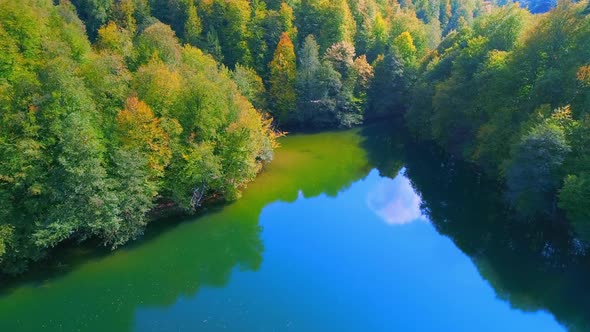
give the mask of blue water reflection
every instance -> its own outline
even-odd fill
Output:
[[[229,283],[222,288],[203,288],[193,297],[180,298],[167,308],[142,308],[136,311],[135,328],[139,331],[436,331],[528,331],[565,331],[548,312],[526,312],[512,308],[509,303],[498,298],[490,285],[482,278],[473,262],[446,237],[440,236],[420,210],[420,200],[402,171],[395,179],[382,178],[376,170],[334,198],[325,196],[305,199],[301,195],[294,203],[276,202],[266,207],[259,218],[263,229],[264,256],[261,268],[257,272],[235,270]]]

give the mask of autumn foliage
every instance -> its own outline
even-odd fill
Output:
[[[137,97],[129,97],[126,102],[126,108],[119,113],[116,118],[116,123],[118,136],[125,147],[136,150],[139,153],[147,154],[149,162],[147,166],[156,174],[162,175],[172,156],[169,136],[161,126],[160,119],[156,118],[147,104],[137,99]]]

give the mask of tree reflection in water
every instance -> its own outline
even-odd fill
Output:
[[[590,259],[585,246],[573,236],[567,224],[545,220],[523,221],[517,219],[504,202],[501,188],[497,181],[487,178],[467,163],[460,162],[441,152],[433,145],[421,144],[411,141],[406,133],[395,124],[369,126],[363,130],[364,145],[371,163],[377,166],[381,173],[389,176],[398,166],[386,157],[391,155],[403,160],[406,175],[421,198],[423,213],[428,216],[438,232],[451,238],[457,246],[473,260],[482,276],[491,283],[499,297],[510,302],[512,306],[527,311],[548,310],[571,331],[590,331]]]

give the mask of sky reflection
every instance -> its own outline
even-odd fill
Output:
[[[412,187],[408,178],[404,175],[405,169],[402,169],[398,174],[395,179],[385,178],[380,178],[373,186],[370,190],[367,195],[366,201],[368,208],[388,224],[393,225],[401,225],[411,223],[417,221],[427,221],[420,210],[421,200]]]

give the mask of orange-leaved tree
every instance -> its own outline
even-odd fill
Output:
[[[271,111],[281,123],[288,123],[296,107],[296,94],[295,90],[296,68],[294,46],[288,34],[283,32],[276,48],[273,59],[269,65],[270,73],[270,80],[269,97],[271,104]]]

